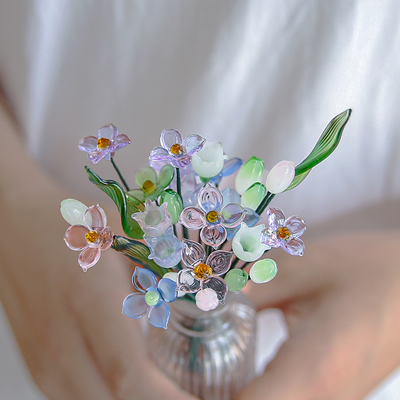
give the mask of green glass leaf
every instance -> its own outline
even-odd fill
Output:
[[[130,239],[120,236],[114,236],[114,239],[112,247],[115,250],[119,252],[153,272],[161,278],[162,278],[165,273],[169,272],[167,269],[159,267],[153,260],[149,260],[148,257],[150,255],[150,251],[147,245],[137,240]]]
[[[142,211],[138,207],[141,203],[131,196],[128,196],[118,182],[111,180],[103,180],[96,174],[87,167],[85,167],[90,181],[95,184],[98,188],[108,195],[115,203],[121,216],[121,224],[126,235],[134,239],[141,239],[143,236],[143,232],[138,223],[130,216],[135,212]]]
[[[311,169],[308,170],[295,176],[292,182],[289,186],[285,191],[287,191],[293,189],[302,183],[308,175],[310,173]]]

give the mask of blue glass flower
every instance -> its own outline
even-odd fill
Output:
[[[223,206],[223,195],[217,188],[207,183],[198,193],[198,201],[199,207],[187,207],[182,211],[180,221],[183,225],[190,229],[201,229],[200,233],[200,237],[203,243],[216,248],[225,241],[227,234],[226,228],[233,228],[239,225],[245,217],[246,213],[245,209],[238,204],[232,203]]]
[[[170,316],[170,310],[166,303],[173,302],[177,296],[176,283],[170,279],[164,278],[158,282],[156,276],[150,271],[144,268],[136,267],[132,279],[133,285],[139,291],[129,295],[124,299],[122,307],[122,313],[127,316],[134,319],[138,319],[148,314],[149,321],[154,327],[166,329]]]
[[[171,268],[175,266],[180,262],[181,258],[181,251],[185,246],[184,242],[179,241],[177,237],[173,233],[172,227],[168,227],[165,233],[162,237],[156,237],[145,235],[144,238],[151,251],[150,255],[147,258],[152,259],[160,266],[166,268]]]

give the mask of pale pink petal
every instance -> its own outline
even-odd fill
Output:
[[[184,169],[188,167],[191,163],[191,156],[187,154],[184,154],[184,155],[176,157],[174,156],[170,156],[169,162],[176,168],[180,168]]]
[[[304,243],[301,239],[297,238],[294,238],[288,242],[283,241],[280,243],[282,248],[287,252],[292,255],[303,256],[305,247]]]
[[[212,252],[207,259],[206,263],[212,270],[213,275],[221,275],[225,273],[229,270],[231,263],[233,252],[229,251],[217,250]]]
[[[205,213],[201,210],[195,207],[186,207],[182,212],[180,217],[180,221],[183,225],[189,229],[201,229],[206,224],[205,219]]]
[[[109,148],[103,149],[97,149],[97,148],[87,153],[88,155],[89,160],[94,164],[97,164],[101,159],[106,158],[110,155],[110,150]]]
[[[89,152],[90,151],[97,149],[97,138],[93,136],[89,136],[80,140],[78,146],[81,151]]]
[[[227,232],[225,228],[221,225],[213,226],[208,225],[203,228],[202,229],[200,233],[200,237],[203,243],[204,243],[215,248],[222,244],[225,240],[227,236]]]
[[[95,265],[98,261],[100,257],[101,253],[100,249],[98,248],[94,248],[88,247],[82,251],[79,255],[78,260],[79,265],[80,265],[84,272],[86,272],[88,268],[89,268]]]
[[[99,248],[102,250],[106,250],[110,248],[113,242],[114,234],[113,230],[109,226],[107,227],[101,231],[99,241]]]
[[[224,304],[226,295],[228,291],[228,287],[226,283],[222,278],[214,276],[212,276],[207,279],[203,281],[202,282],[202,289],[210,288],[214,290],[216,293],[219,301],[223,304]]]
[[[206,141],[206,139],[201,136],[196,134],[193,134],[188,136],[183,140],[182,144],[185,149],[186,152],[191,156],[193,155],[202,149]]]
[[[151,161],[164,162],[169,162],[171,156],[170,155],[168,151],[162,147],[157,146],[159,147],[154,147],[152,151],[150,153],[149,158]]]
[[[279,208],[268,207],[266,212],[267,218],[269,225],[273,230],[277,230],[280,227],[284,226],[285,220],[285,216],[282,210],[278,209]]]
[[[107,220],[106,215],[103,209],[97,204],[88,208],[84,216],[86,224],[93,230],[101,230],[106,226]]]
[[[110,124],[109,125],[102,127],[98,132],[97,137],[98,139],[102,138],[106,138],[113,142],[116,137],[118,133],[118,131],[116,127],[114,125]]]
[[[114,152],[130,144],[131,142],[131,141],[127,135],[123,134],[119,134],[115,139],[112,145],[112,151]]]
[[[296,216],[291,216],[286,220],[285,225],[290,231],[291,233],[294,237],[298,237],[302,235],[305,231],[306,230],[306,226],[305,222],[298,217]]]
[[[65,233],[64,239],[67,246],[71,249],[76,251],[81,250],[87,247],[88,243],[86,239],[86,235],[89,231],[89,229],[82,225],[74,225],[69,227]]]
[[[170,129],[172,130],[163,130],[161,134],[160,139],[161,146],[168,150],[169,151],[171,147],[175,144],[181,144],[182,142],[182,137],[178,130]]]
[[[192,268],[199,263],[203,263],[206,258],[206,254],[204,249],[202,245],[197,242],[186,239],[182,239],[186,246],[182,251],[182,262],[188,267]]]

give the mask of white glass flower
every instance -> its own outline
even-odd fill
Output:
[[[248,262],[252,262],[260,258],[267,249],[268,251],[271,247],[265,244],[261,243],[260,238],[261,232],[264,230],[265,226],[263,223],[254,227],[248,227],[246,223],[242,222],[239,230],[234,237],[232,241],[232,249],[234,253],[240,260]]]
[[[201,177],[206,178],[210,178],[214,177],[219,174],[222,170],[224,166],[224,162],[227,156],[223,154],[223,150],[221,142],[206,142],[203,148],[198,152],[192,156],[192,166],[194,171]]]

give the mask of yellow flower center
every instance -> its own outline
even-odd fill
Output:
[[[85,238],[86,237],[87,242],[92,243],[96,242],[98,239],[100,235],[97,231],[90,231],[86,234]]]
[[[278,238],[282,240],[286,241],[291,238],[291,233],[289,229],[286,227],[281,227],[277,229],[276,233]]]
[[[218,212],[214,211],[211,211],[207,213],[206,218],[207,221],[212,224],[217,222],[219,218],[219,216]]]
[[[184,149],[183,148],[180,144],[176,143],[177,144],[172,145],[170,149],[170,152],[175,155],[182,155],[184,153]]]
[[[111,141],[107,138],[101,138],[97,140],[97,145],[98,149],[104,149],[108,148],[111,145]]]
[[[203,280],[209,277],[212,273],[212,271],[210,267],[205,264],[201,263],[200,262],[193,270],[193,271],[195,275],[199,280]]]
[[[142,188],[145,193],[149,193],[153,192],[156,188],[156,186],[152,181],[148,180],[143,183]]]

